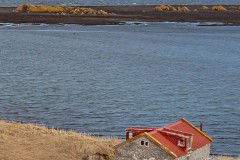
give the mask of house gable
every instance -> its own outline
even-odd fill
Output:
[[[157,140],[151,135],[149,133],[145,132],[143,133],[138,135],[119,144],[114,147],[116,149],[131,142],[136,140],[140,138],[141,137],[145,136],[146,137],[153,143],[158,147],[162,149],[163,150],[172,157],[175,158],[178,156],[172,152]]]
[[[144,133],[135,138],[134,136],[134,139],[128,139],[130,140],[125,143],[124,142],[119,145],[116,146],[115,151],[115,160],[128,160],[130,159],[135,160],[133,159],[140,160],[150,160],[148,159],[155,160],[173,160],[176,158],[166,152],[166,150],[161,148],[157,142],[151,136],[146,133]]]

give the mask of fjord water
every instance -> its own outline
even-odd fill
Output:
[[[72,6],[87,5],[127,5],[137,4],[135,5],[142,4],[198,4],[202,5],[207,4],[227,4],[234,5],[232,4],[239,5],[239,0],[97,0],[99,1],[93,0],[46,0],[1,0],[0,3],[0,7],[12,6],[16,6],[21,5],[27,3],[42,5],[68,5]]]
[[[156,126],[164,126],[183,117],[198,126],[200,122],[204,122],[204,131],[214,139],[211,153],[226,154],[239,154],[240,136],[240,53],[240,27],[226,26],[219,27],[199,26],[187,23],[144,23],[137,25],[129,25],[111,26],[48,25],[17,25],[5,24],[0,27],[0,119],[36,123],[59,128],[102,135],[113,135],[123,137],[125,128],[133,125]]]

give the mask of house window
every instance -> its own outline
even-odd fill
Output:
[[[133,133],[129,132],[129,138],[133,138]]]
[[[147,146],[149,146],[149,142],[147,140],[145,143],[145,146],[149,147]]]
[[[140,142],[141,146],[147,146],[148,147],[149,146],[149,142],[147,141],[142,141]]]
[[[179,139],[178,142],[178,146],[184,147],[185,145],[184,139]]]

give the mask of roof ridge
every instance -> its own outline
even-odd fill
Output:
[[[200,130],[192,124],[185,119],[184,118],[180,118],[182,119],[178,119],[184,121],[185,122],[192,127],[201,134],[205,137],[212,142],[214,140],[211,138],[206,134]]]
[[[169,134],[175,136],[177,136],[182,138],[186,138],[190,137],[182,134],[180,134],[166,131],[157,131],[164,134],[165,132],[165,134]]]
[[[147,130],[145,129],[150,130],[154,130],[159,128],[157,127],[152,127],[138,126],[133,126],[125,129],[126,131],[129,130],[136,130],[134,129],[143,130]]]
[[[166,130],[170,132],[173,132],[177,134],[183,134],[185,136],[193,136],[194,134],[182,131],[174,129],[166,128],[168,127],[163,127],[163,129],[159,131],[165,131]]]

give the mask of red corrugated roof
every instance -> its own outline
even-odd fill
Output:
[[[142,130],[141,131],[145,130],[146,135],[147,135],[154,141],[159,144],[159,146],[172,155],[176,157],[180,157],[186,154],[189,150],[187,147],[187,139],[188,141],[191,136],[192,142],[192,146],[190,150],[195,150],[204,146],[212,142],[212,139],[198,129],[193,125],[184,119],[181,119],[169,125],[161,128],[135,127],[127,129],[126,131],[134,131],[139,132],[138,129]],[[179,138],[183,140],[185,144],[185,148],[178,145],[179,141]]]
[[[204,133],[202,132],[190,123],[184,119],[180,119],[180,120],[165,127],[166,128],[172,129],[184,132],[189,133],[193,135],[192,150],[195,150],[204,146],[212,142],[212,139]]]
[[[156,131],[149,132],[149,133],[156,141],[162,145],[167,149],[170,151],[175,155],[177,156],[175,157],[179,157],[186,154],[186,152],[184,151],[185,150],[175,144],[164,135],[159,132],[160,131],[154,130]]]

